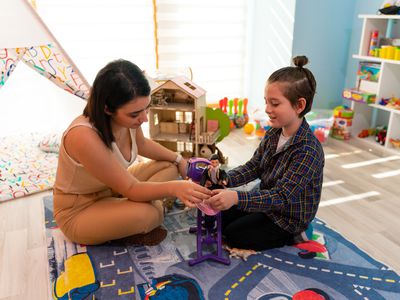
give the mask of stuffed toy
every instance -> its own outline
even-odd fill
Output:
[[[210,158],[212,154],[216,154],[219,156],[219,160],[220,164],[224,164],[227,162],[227,158],[223,156],[223,155],[219,148],[214,144],[210,145],[202,145],[200,148],[199,154],[201,158],[202,157],[208,159]]]

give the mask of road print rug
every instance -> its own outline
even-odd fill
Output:
[[[164,225],[168,230],[168,237],[159,245],[151,247],[128,245],[114,241],[97,246],[88,246],[71,243],[58,229],[52,217],[52,196],[45,196],[44,200],[48,251],[50,291],[54,299],[193,299],[258,299],[262,300],[273,299],[285,300],[314,299],[394,299],[400,299],[400,276],[388,267],[377,261],[318,219],[313,222],[314,230],[313,239],[316,245],[325,245],[327,252],[313,252],[291,246],[265,251],[248,257],[247,261],[231,257],[231,265],[226,265],[208,260],[192,266],[188,266],[188,260],[196,256],[196,235],[189,233],[189,228],[196,223],[195,211],[175,211],[166,216]]]

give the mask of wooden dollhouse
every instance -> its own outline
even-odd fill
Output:
[[[152,91],[151,96],[151,106],[149,112],[149,133],[151,139],[176,152],[186,154],[186,156],[199,156],[200,145],[211,145],[215,143],[219,136],[219,129],[214,127],[207,132],[206,107],[206,91],[191,81],[187,78],[182,76],[165,81]]]

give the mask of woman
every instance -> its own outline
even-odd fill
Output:
[[[58,166],[54,190],[54,217],[59,227],[68,238],[77,243],[92,245],[127,237],[133,243],[151,245],[161,242],[166,237],[166,230],[160,227],[163,221],[163,209],[161,199],[165,197],[178,197],[186,206],[191,207],[209,197],[211,192],[206,188],[188,181],[176,180],[179,172],[184,179],[186,175],[186,160],[179,155],[144,137],[141,127],[142,123],[147,121],[147,114],[150,104],[150,87],[142,71],[134,64],[125,60],[117,60],[108,64],[97,74],[86,106],[82,115],[77,117],[64,132],[60,149]],[[138,154],[150,159],[147,163],[135,163]]]

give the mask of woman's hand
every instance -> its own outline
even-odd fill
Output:
[[[230,208],[234,205],[238,205],[238,196],[236,191],[234,191],[226,189],[218,189],[211,191],[213,192],[213,196],[206,200],[205,202],[210,205],[213,209],[218,210],[226,210]]]
[[[198,184],[185,180],[175,181],[176,185],[174,188],[174,192],[175,196],[181,200],[186,206],[191,208],[196,207],[196,203],[200,203],[207,199],[211,197],[212,192],[206,188]]]

